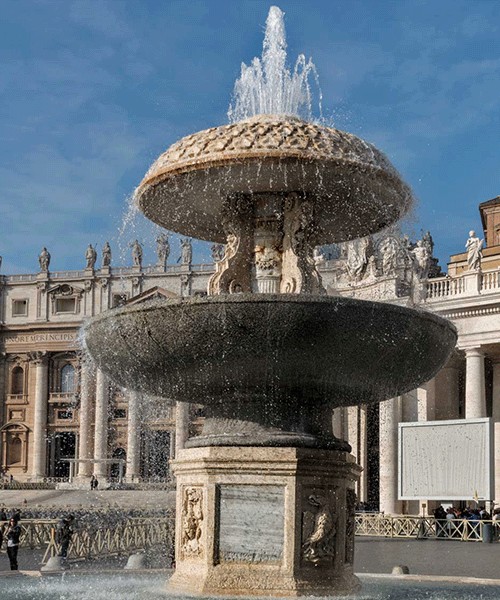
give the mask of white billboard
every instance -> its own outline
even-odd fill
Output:
[[[492,420],[488,418],[477,419],[399,423],[398,482],[398,498],[402,500],[417,500],[421,499],[434,500],[493,500],[493,427]]]

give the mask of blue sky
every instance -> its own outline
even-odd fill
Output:
[[[3,1],[0,28],[0,253],[3,257],[2,273],[32,272],[38,268],[37,255],[43,245],[52,253],[51,270],[83,268],[85,248],[90,241],[100,249],[108,238],[113,246],[115,265],[119,262],[117,233],[128,198],[155,157],[179,137],[227,121],[226,111],[241,64],[261,54],[264,27],[270,3],[258,0],[115,1]],[[285,11],[290,63],[301,52],[313,58],[319,73],[324,113],[337,126],[371,141],[388,155],[412,187],[420,202],[406,229],[415,237],[422,228],[431,230],[443,266],[451,253],[461,252],[470,228],[481,231],[477,204],[500,194],[500,2],[493,0],[406,1],[283,0],[277,4]],[[146,257],[152,260],[152,229],[138,221],[136,232],[129,226],[120,242],[123,246],[136,235],[146,244]],[[195,262],[208,258],[200,243],[195,248]],[[175,261],[181,252],[175,239],[170,260]]]

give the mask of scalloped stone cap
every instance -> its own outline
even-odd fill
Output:
[[[318,243],[337,242],[363,236],[387,227],[408,211],[412,203],[412,193],[383,153],[370,144],[351,134],[288,116],[260,115],[247,120],[202,131],[183,138],[175,143],[154,162],[135,193],[136,203],[148,218],[170,230],[202,239],[225,242],[221,214],[222,203],[230,194],[260,192],[305,192],[314,201],[315,221],[319,236]]]

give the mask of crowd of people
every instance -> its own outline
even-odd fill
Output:
[[[436,535],[439,537],[456,537],[461,536],[464,525],[470,525],[469,529],[474,536],[479,533],[476,526],[483,522],[491,522],[495,526],[495,530],[500,531],[500,508],[496,508],[491,515],[484,506],[476,508],[469,507],[461,508],[452,506],[445,509],[442,504],[434,510],[434,516],[436,520]]]

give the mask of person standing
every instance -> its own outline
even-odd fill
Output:
[[[16,517],[11,517],[7,529],[6,533],[7,545],[7,552],[10,564],[10,570],[18,570],[18,565],[17,558],[21,532],[21,528]]]
[[[60,545],[60,550],[59,555],[65,562],[67,559],[68,550],[71,540],[72,536],[74,532],[72,527],[74,519],[74,515],[70,515],[62,519],[58,525],[56,542]]]
[[[90,488],[92,492],[95,488],[95,485],[96,479],[95,475],[92,475],[90,481]]]

